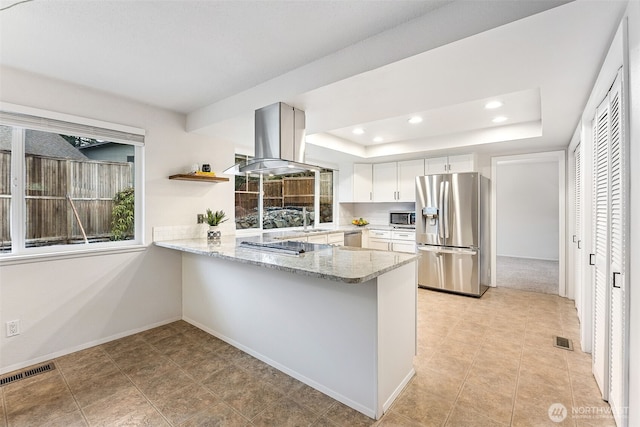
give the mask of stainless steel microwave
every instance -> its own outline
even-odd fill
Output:
[[[396,228],[415,228],[415,211],[391,211],[389,214],[389,226]]]

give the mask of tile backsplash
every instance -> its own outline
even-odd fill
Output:
[[[198,224],[196,225],[170,226],[163,226],[153,227],[153,241],[159,241],[176,240],[200,238],[206,237],[208,226],[207,224]]]
[[[415,203],[411,202],[405,202],[401,203],[340,203],[339,216],[339,225],[344,226],[349,225],[354,218],[363,218],[373,225],[386,226],[389,222],[389,212],[397,210],[400,211],[415,211]]]

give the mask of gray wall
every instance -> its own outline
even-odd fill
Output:
[[[533,162],[521,161],[510,163],[498,164],[496,177],[497,255],[552,260],[559,260],[559,196],[558,165],[556,161],[538,161]]]

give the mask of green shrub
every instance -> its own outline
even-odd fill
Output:
[[[112,240],[125,240],[133,237],[134,233],[134,189],[130,187],[117,193],[114,199],[114,206],[112,212],[111,235]]]

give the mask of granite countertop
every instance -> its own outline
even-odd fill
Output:
[[[280,270],[308,276],[317,277],[329,280],[350,283],[362,283],[415,260],[418,256],[413,254],[329,245],[324,249],[296,255],[279,254],[272,252],[264,252],[237,246],[241,241],[246,240],[267,242],[274,240],[276,236],[269,236],[266,232],[263,236],[249,237],[223,236],[220,241],[210,241],[205,238],[195,239],[156,241],[155,245],[166,248],[195,254],[208,256]],[[331,230],[335,232],[340,230]]]

